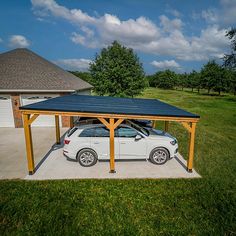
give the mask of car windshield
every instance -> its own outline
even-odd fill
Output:
[[[149,136],[149,131],[145,128],[137,124],[130,121],[128,121],[129,125],[134,128],[138,131],[145,135],[145,136]]]

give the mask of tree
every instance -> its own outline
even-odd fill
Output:
[[[173,89],[173,88],[175,85],[176,76],[175,72],[173,72],[169,70],[164,70],[166,71],[162,71],[155,73],[155,74],[152,79],[151,83],[157,87],[165,89]]]
[[[208,63],[204,65],[203,69],[201,71],[201,83],[202,87],[208,89],[208,95],[211,89],[212,89],[220,94],[221,94],[221,91],[226,91],[229,85],[229,79],[227,75],[226,70],[219,65],[213,60],[214,61],[209,61]]]
[[[231,41],[231,54],[225,55],[224,58],[224,66],[229,69],[227,73],[228,73],[229,79],[230,80],[229,82],[230,90],[233,91],[234,95],[236,95],[236,28],[232,28],[232,29],[228,31],[226,35]]]
[[[74,71],[68,71],[71,73],[85,81],[91,84],[93,84],[92,77],[90,73],[88,72]]]
[[[132,49],[125,47],[121,45],[116,41],[114,41],[111,46],[102,49],[100,54],[96,55],[94,63],[91,64],[89,69],[92,76],[92,83],[94,86],[94,90],[97,94],[102,95],[118,96],[125,97],[123,96],[132,97],[141,93],[146,86],[146,82],[142,65],[139,61],[139,59]]]
[[[183,92],[183,88],[186,87],[187,87],[187,77],[188,77],[187,73],[183,73],[185,74],[178,74],[177,76],[177,80],[176,78],[177,82],[177,86],[181,88]]]
[[[236,28],[233,28],[227,32],[226,35],[231,41],[231,50],[232,48],[231,54],[225,55],[224,58],[224,66],[231,69],[236,70]]]

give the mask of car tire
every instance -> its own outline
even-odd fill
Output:
[[[168,150],[164,148],[160,147],[153,149],[150,154],[149,158],[152,163],[158,165],[162,165],[164,164],[169,160],[170,156]]]
[[[77,159],[81,166],[86,167],[90,167],[96,164],[98,159],[97,156],[96,152],[94,150],[90,149],[86,149],[88,148],[81,150],[77,155]]]

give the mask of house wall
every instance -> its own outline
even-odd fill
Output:
[[[36,94],[44,95],[48,95],[49,93],[13,93],[9,93],[10,97],[11,95],[11,100],[13,113],[15,128],[22,128],[23,126],[23,122],[22,115],[19,109],[20,106],[22,106],[21,101],[21,96],[26,95],[32,95],[32,96]],[[70,127],[70,117],[62,116],[61,119],[62,123],[62,127]],[[91,90],[89,88],[88,90],[78,91],[77,94],[84,95],[89,95],[91,94]],[[51,95],[63,96],[71,93],[50,93]],[[2,95],[4,95],[3,93]]]

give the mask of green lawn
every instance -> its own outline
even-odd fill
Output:
[[[0,235],[7,235],[98,235],[236,235],[236,229],[236,107],[236,99],[232,96],[216,97],[199,95],[195,93],[178,91],[168,91],[156,89],[147,89],[142,96],[148,98],[156,98],[199,114],[202,118],[197,126],[196,151],[194,166],[203,177],[202,179],[152,180],[75,180],[53,181],[0,181]],[[186,156],[187,152],[187,134],[183,127],[177,124],[171,123],[170,130],[179,140],[181,153]],[[164,124],[158,123],[159,129]]]

